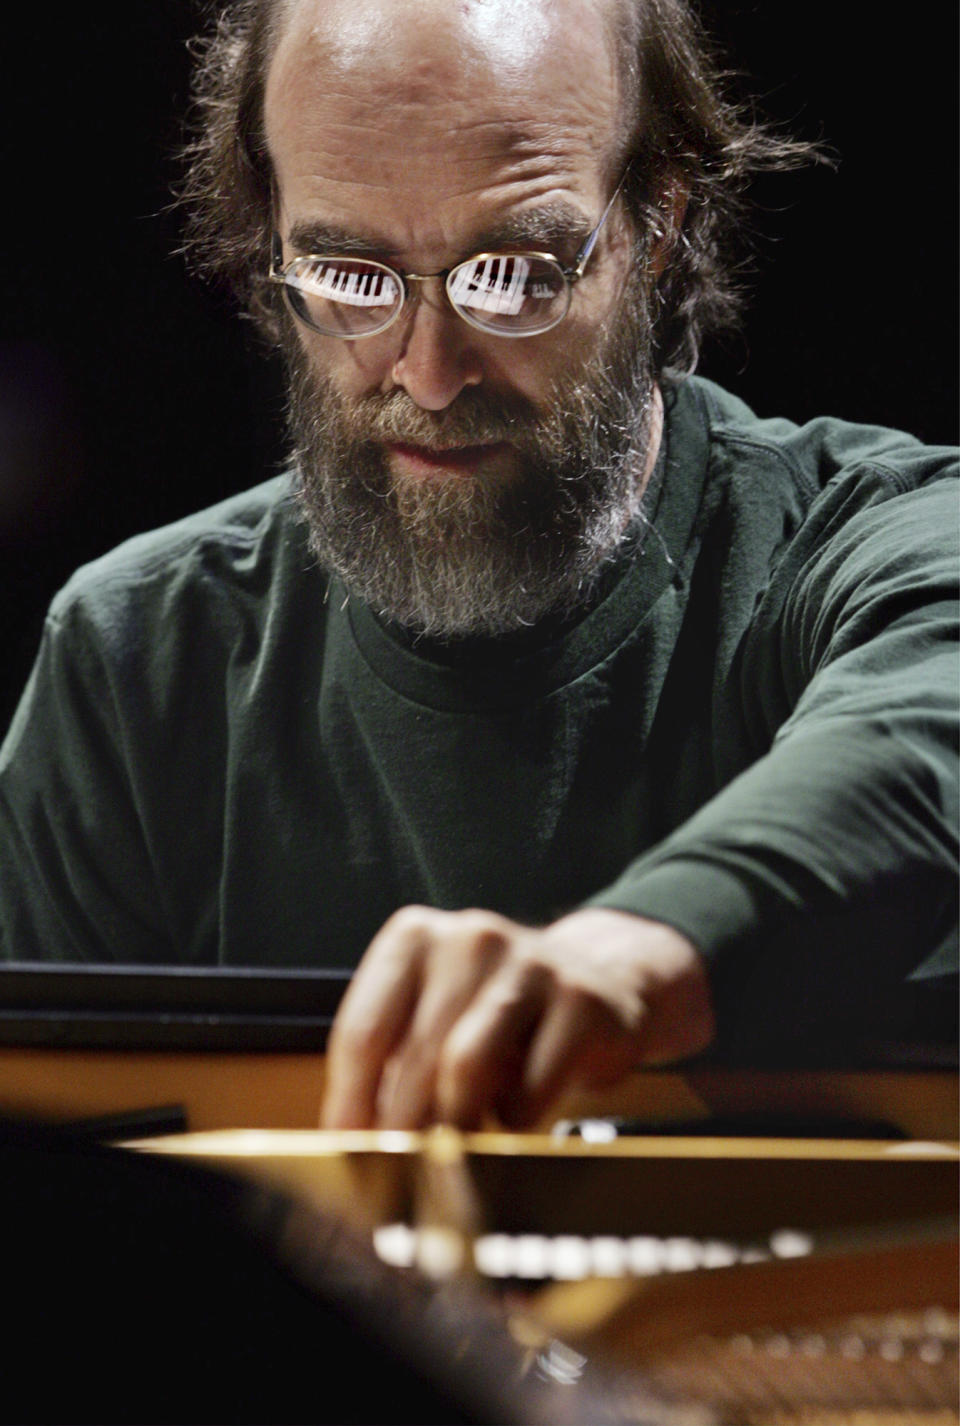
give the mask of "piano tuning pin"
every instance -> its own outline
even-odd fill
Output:
[[[702,1267],[707,1268],[715,1268],[732,1266],[738,1261],[739,1255],[737,1248],[733,1245],[727,1242],[715,1240],[707,1240],[702,1245]]]
[[[650,1236],[635,1236],[628,1240],[628,1260],[632,1273],[638,1277],[653,1276],[661,1271],[662,1263],[662,1245],[660,1239]]]
[[[688,1237],[670,1237],[663,1241],[663,1269],[668,1272],[681,1272],[694,1271],[703,1265],[703,1255],[702,1246],[696,1239]]]
[[[770,1258],[770,1252],[762,1246],[758,1245],[747,1245],[739,1252],[739,1262],[743,1264],[749,1264],[767,1262]]]
[[[475,1264],[478,1270],[484,1277],[496,1279],[513,1276],[514,1260],[513,1239],[510,1235],[503,1233],[492,1233],[478,1238],[474,1245]]]
[[[957,1328],[956,1317],[947,1312],[941,1307],[932,1307],[925,1312],[923,1319],[923,1329],[933,1337],[955,1337]]]
[[[415,1234],[414,1265],[428,1278],[436,1282],[446,1281],[462,1275],[468,1266],[468,1253],[463,1234],[455,1228],[436,1225],[418,1227]]]
[[[613,1236],[596,1236],[590,1242],[592,1275],[600,1277],[621,1277],[629,1271],[629,1264],[626,1244],[623,1239]]]
[[[568,1234],[555,1237],[553,1244],[553,1277],[560,1281],[577,1281],[589,1276],[591,1264],[590,1244],[585,1237]]]
[[[814,1251],[814,1241],[809,1234],[793,1229],[781,1229],[771,1235],[769,1242],[774,1256],[781,1259],[787,1259],[808,1256]]]
[[[537,1280],[544,1279],[550,1276],[552,1249],[551,1241],[546,1236],[537,1234],[520,1234],[514,1238],[514,1258],[513,1275],[521,1279]]]
[[[405,1223],[397,1222],[379,1226],[374,1230],[373,1237],[375,1251],[381,1260],[391,1266],[401,1268],[409,1268],[415,1260],[416,1242],[416,1231]]]

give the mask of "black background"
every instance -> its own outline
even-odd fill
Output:
[[[187,39],[198,27],[198,8],[188,0],[135,0],[131,3],[64,7],[54,18],[39,4],[5,24],[0,133],[5,214],[0,245],[0,596],[4,624],[0,730],[5,726],[32,661],[46,604],[72,569],[131,533],[167,521],[266,477],[282,458],[281,401],[277,376],[233,311],[186,276],[175,254],[180,219],[168,207],[187,91]],[[810,0],[703,5],[704,15],[734,67],[749,74],[761,111],[803,137],[824,141],[838,157],[838,167],[765,180],[756,194],[760,240],[750,313],[743,337],[705,355],[700,369],[736,390],[758,410],[799,419],[825,413],[901,427],[933,442],[955,442],[957,421],[956,42],[954,7],[942,3],[886,10]]]

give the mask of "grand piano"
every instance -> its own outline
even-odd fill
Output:
[[[633,1076],[611,1093],[570,1095],[535,1132],[458,1134],[442,1126],[422,1133],[321,1132],[317,1127],[325,1036],[347,977],[336,973],[15,966],[0,971],[0,1111],[20,1152],[30,1133],[50,1134],[103,1173],[183,1173],[230,1220],[268,1216],[268,1255],[320,1302],[342,1278],[346,1243],[353,1276],[364,1265],[362,1324],[399,1292],[396,1320],[413,1319],[414,1329],[395,1350],[405,1371],[428,1338],[454,1420],[498,1421],[505,1407],[482,1392],[508,1389],[516,1420],[639,1421],[686,1413],[685,1420],[872,1426],[958,1421],[957,1054],[949,1043],[822,1045],[809,1053],[745,1064],[723,1055]],[[252,1419],[235,1405],[224,1419]]]

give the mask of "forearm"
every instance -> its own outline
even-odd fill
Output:
[[[806,1035],[859,1022],[866,1029],[881,1016],[880,1004],[893,1005],[904,980],[938,957],[948,958],[956,926],[956,839],[952,795],[944,775],[950,758],[946,750],[939,767],[915,746],[854,722],[827,720],[793,732],[657,848],[637,861],[590,902],[662,920],[692,940],[710,964],[722,1037],[740,1040],[755,1033]]]

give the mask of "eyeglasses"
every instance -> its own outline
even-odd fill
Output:
[[[354,340],[382,333],[398,319],[411,295],[411,285],[442,278],[450,306],[466,323],[487,333],[514,338],[540,335],[561,323],[570,308],[573,286],[584,274],[607,217],[623,184],[621,179],[598,223],[579,249],[570,267],[564,267],[552,254],[534,251],[481,252],[449,269],[430,274],[401,273],[386,264],[365,258],[319,254],[296,257],[282,266],[282,242],[275,232],[269,280],[283,285],[284,296],[293,315],[311,329],[325,335]]]

